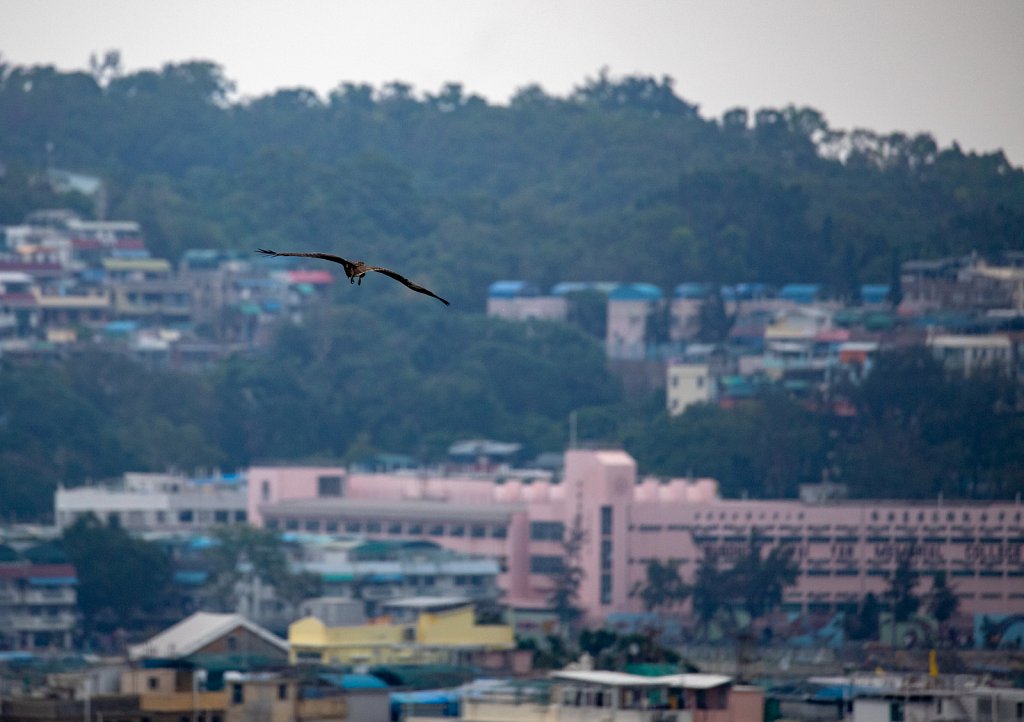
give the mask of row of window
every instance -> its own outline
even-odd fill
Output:
[[[266,527],[273,530],[302,531],[314,533],[385,534],[407,536],[459,537],[505,539],[508,532],[506,525],[451,524],[414,522],[350,521],[307,519],[303,520],[292,518],[282,520],[274,517],[267,517]]]
[[[152,512],[140,510],[134,510],[119,512],[114,511],[106,513],[107,523],[111,526],[126,526],[130,528],[139,528],[149,523],[150,516],[157,525],[164,525],[175,519],[180,524],[208,524],[212,522],[217,524],[242,523],[247,522],[247,514],[245,510],[232,510],[228,509],[204,510],[181,509],[176,512],[171,512],[160,510]],[[61,512],[62,522],[69,523],[84,513]]]
[[[983,523],[1013,521],[1019,523],[1022,519],[1022,512],[1018,511],[1013,512],[1001,511],[991,513],[987,511],[978,512],[976,517],[974,512],[949,510],[945,511],[935,510],[928,512],[923,510],[915,512],[905,511],[901,513],[893,511],[885,512],[875,510],[870,513],[870,519],[877,522],[883,520],[890,522],[901,521],[905,523],[930,521],[938,523],[943,520],[950,524],[958,520],[969,523],[975,521]],[[723,521],[729,519],[736,521],[741,519],[741,512],[711,511],[707,512],[696,512],[694,518],[699,521],[703,519],[707,521],[718,520]],[[789,512],[772,512],[769,518],[768,512],[762,511],[757,514],[757,520],[790,520],[795,517],[798,522],[805,519],[804,512],[793,513]],[[742,514],[742,519],[749,521],[754,520],[754,513],[750,510]]]

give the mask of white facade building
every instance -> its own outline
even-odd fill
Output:
[[[90,486],[67,489],[60,486],[55,493],[55,518],[57,526],[62,529],[72,524],[80,516],[91,513],[105,523],[118,525],[130,531],[188,531],[247,521],[247,495],[244,478],[223,476],[199,480],[173,474],[128,473],[119,485]]]
[[[715,396],[715,382],[711,375],[709,363],[690,363],[676,362],[670,364],[667,371],[667,382],[666,397],[667,409],[670,416],[680,415],[689,406],[714,400]]]

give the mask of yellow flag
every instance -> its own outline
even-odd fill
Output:
[[[930,676],[934,678],[938,677],[939,673],[937,663],[936,652],[933,648],[929,653],[929,672]]]

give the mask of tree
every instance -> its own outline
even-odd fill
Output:
[[[720,289],[716,288],[705,297],[698,309],[698,327],[697,336],[700,341],[707,343],[724,343],[727,339],[731,328],[735,320],[735,315],[730,316],[727,312]]]
[[[216,544],[208,550],[215,597],[223,609],[233,611],[237,609],[240,601],[240,583],[252,578],[273,588],[276,597],[293,605],[307,598],[319,595],[322,582],[318,577],[309,573],[291,571],[281,540],[275,532],[246,525],[218,528],[215,533]]]
[[[645,583],[638,582],[630,592],[630,597],[639,597],[648,612],[663,608],[670,608],[679,604],[689,597],[691,590],[683,581],[679,573],[679,563],[675,561],[662,562],[656,559],[652,559],[647,563]]]
[[[581,550],[587,534],[582,526],[582,513],[577,512],[570,527],[566,529],[561,545],[562,549],[562,562],[558,570],[551,575],[553,584],[547,600],[549,606],[556,613],[563,625],[571,625],[580,618],[582,611],[578,606],[579,588],[585,574],[581,562]]]
[[[799,574],[799,567],[794,557],[794,547],[787,545],[775,545],[766,556],[762,554],[763,540],[753,533],[749,541],[747,554],[734,565],[729,574],[731,581],[730,585],[741,601],[741,605],[753,620],[763,617],[781,604],[783,600],[785,589],[795,584]]]
[[[847,636],[851,640],[857,641],[877,639],[879,635],[879,628],[881,605],[874,593],[869,592],[861,602],[856,613],[845,617],[844,625]]]
[[[607,294],[597,289],[584,289],[566,294],[566,299],[568,306],[568,321],[603,343],[606,335],[607,321]]]
[[[946,626],[949,620],[956,612],[959,606],[960,600],[954,589],[948,585],[945,571],[939,571],[933,577],[933,583],[926,599],[928,613],[938,622],[941,638],[945,638]]]
[[[708,636],[711,624],[718,615],[719,611],[727,606],[729,599],[729,592],[727,586],[727,577],[720,569],[715,555],[705,551],[696,572],[692,592],[693,608],[698,618],[703,636]]]
[[[901,623],[907,621],[917,612],[921,602],[920,597],[914,594],[914,590],[919,580],[919,573],[914,569],[913,562],[914,549],[912,544],[908,549],[899,554],[895,568],[887,576],[887,588],[882,597],[889,603],[895,623]]]
[[[116,628],[138,623],[141,617],[158,611],[166,602],[171,581],[171,563],[164,551],[157,545],[131,536],[119,526],[102,524],[93,514],[78,517],[62,534],[62,543],[70,561],[75,567],[78,579],[78,606],[83,615],[87,631],[109,632]]]

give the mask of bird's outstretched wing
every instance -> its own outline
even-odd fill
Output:
[[[346,269],[346,274],[349,275],[356,269],[356,264],[339,256],[335,255],[317,252],[278,252],[260,248],[256,252],[266,255],[275,257],[280,256],[307,257],[325,260],[340,264]]]
[[[439,296],[428,289],[387,268],[367,265],[361,262],[353,262],[335,255],[317,252],[277,252],[266,249],[257,249],[258,253],[270,256],[288,256],[316,258],[337,263],[344,267],[347,275],[352,279],[357,273],[360,277],[365,273],[371,271],[379,272],[390,277],[415,291],[435,298],[447,306],[450,305],[449,301]]]
[[[432,297],[442,302],[446,306],[451,305],[448,301],[422,286],[387,268],[375,266],[365,266],[366,271],[376,271],[388,276],[415,291]]]

